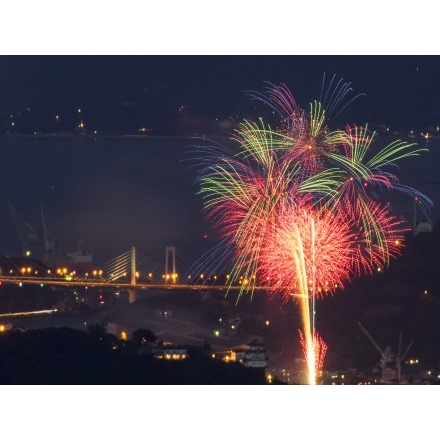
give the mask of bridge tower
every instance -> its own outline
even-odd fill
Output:
[[[175,247],[173,246],[167,246],[166,248],[165,265],[165,275],[164,279],[165,283],[169,283],[167,282],[170,281],[175,284],[177,279],[176,264],[176,260]],[[169,269],[169,259],[171,255],[172,263],[172,271],[170,274]]]
[[[131,283],[130,281],[131,286],[135,286],[133,288],[129,288],[128,290],[129,296],[129,303],[133,303],[136,302],[137,298],[137,292],[135,287],[136,285],[136,251],[134,245],[131,249]]]

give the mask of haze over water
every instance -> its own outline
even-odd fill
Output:
[[[59,138],[3,137],[0,143],[0,151],[2,156],[0,178],[0,246],[10,253],[20,253],[21,248],[8,205],[9,200],[20,216],[37,230],[41,239],[32,245],[34,257],[44,252],[41,206],[43,206],[46,224],[51,236],[73,247],[78,240],[85,240],[88,250],[94,253],[94,261],[103,263],[127,251],[134,245],[151,258],[165,253],[165,246],[176,246],[181,252],[199,256],[198,248],[211,239],[208,226],[201,216],[201,202],[194,184],[195,177],[185,162],[187,149],[192,141],[185,138],[141,139],[79,137]]]

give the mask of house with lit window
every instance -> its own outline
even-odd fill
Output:
[[[152,354],[156,359],[175,360],[182,360],[187,358],[187,350],[181,347],[172,345],[166,345],[168,344],[158,347],[152,349]]]

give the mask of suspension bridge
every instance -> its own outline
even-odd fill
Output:
[[[103,269],[95,269],[90,272],[78,273],[72,271],[67,267],[62,267],[46,269],[41,266],[28,262],[19,266],[5,268],[1,266],[0,282],[6,284],[28,285],[32,284],[73,287],[109,287],[128,290],[129,303],[136,302],[138,290],[158,289],[179,290],[220,290],[227,291],[231,290],[242,291],[271,290],[266,286],[256,286],[255,277],[248,279],[243,276],[233,283],[228,273],[219,275],[199,273],[193,274],[186,273],[182,275],[178,274],[176,264],[176,247],[167,245],[165,252],[165,264],[161,265],[147,257],[137,254],[135,246],[103,265]]]

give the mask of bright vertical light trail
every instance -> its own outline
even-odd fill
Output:
[[[304,347],[308,369],[308,375],[309,383],[313,385],[317,383],[316,382],[313,341],[312,337],[313,327],[311,323],[310,308],[309,306],[310,302],[306,264],[302,240],[298,229],[295,227],[293,240],[296,241],[297,245],[293,254],[293,259],[298,279],[299,290],[297,294],[303,325],[303,336],[305,340]]]
[[[352,262],[357,256],[357,242],[350,228],[351,224],[342,212],[321,211],[305,203],[299,207],[295,205],[283,207],[283,212],[278,215],[276,227],[265,237],[265,241],[260,251],[259,268],[259,278],[269,280],[267,284],[274,288],[273,294],[281,294],[286,301],[292,299],[298,304],[302,325],[302,344],[306,360],[309,384],[314,384],[325,354],[317,345],[324,346],[322,339],[318,337],[315,325],[315,302],[318,288],[322,295],[334,290],[336,285],[341,285],[350,278],[354,269]]]
[[[314,295],[313,286],[310,297],[309,289],[309,285],[306,266],[306,262],[303,244],[300,232],[296,226],[294,240],[297,240],[297,250],[294,254],[294,260],[299,281],[298,285],[300,286],[298,295],[303,325],[303,329],[304,347],[307,366],[309,384],[313,385],[317,384],[316,383],[315,346],[313,336],[315,330],[314,325]],[[312,243],[312,264],[314,273],[314,247],[313,218],[311,221]],[[309,308],[312,301],[312,309]],[[314,283],[314,278],[311,282]],[[314,274],[312,272],[312,279]]]

